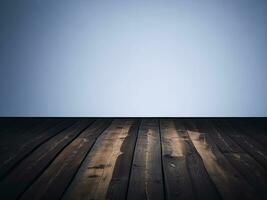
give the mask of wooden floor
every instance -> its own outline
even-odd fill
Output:
[[[173,118],[167,119],[139,119],[129,118],[115,119],[69,118],[1,118],[0,123],[0,200],[19,199],[27,200],[36,199],[85,199],[89,200],[98,199],[127,199],[131,200],[184,199],[267,199],[267,118],[249,119],[177,119]]]

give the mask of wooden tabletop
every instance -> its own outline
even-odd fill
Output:
[[[243,199],[267,199],[267,118],[115,118],[0,118],[0,199],[6,200],[13,199],[50,199],[85,199],[89,200],[106,199],[156,200],[165,199]]]

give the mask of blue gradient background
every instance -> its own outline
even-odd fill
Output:
[[[201,1],[195,0],[134,0],[22,0],[0,0],[0,103],[0,116],[7,116],[163,116],[194,116],[230,116],[267,116],[267,0],[205,0]]]

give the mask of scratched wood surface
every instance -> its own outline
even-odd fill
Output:
[[[5,200],[20,199],[26,200],[31,199],[87,199],[91,200],[104,199],[152,199],[226,199],[267,199],[267,118],[261,118],[151,118],[107,118],[103,119],[95,118],[0,118],[0,198]]]

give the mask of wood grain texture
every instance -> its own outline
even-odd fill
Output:
[[[131,127],[127,136],[124,140],[121,146],[120,150],[121,154],[118,157],[114,167],[113,173],[108,189],[106,197],[106,199],[125,199],[127,194],[128,184],[130,176],[131,169],[133,158],[139,128],[141,120],[135,120],[134,124]]]
[[[267,195],[266,191],[267,185],[267,171],[251,156],[245,151],[227,135],[225,129],[227,129],[227,125],[226,128],[225,126],[223,132],[220,128],[219,130],[214,123],[208,122],[206,132],[209,132],[214,141],[224,155],[228,160],[243,176],[254,188],[258,193],[261,197],[267,199]],[[250,172],[254,171],[257,173],[252,173]]]
[[[107,118],[103,119],[83,118],[0,118],[0,199],[20,199],[24,200],[33,199],[49,199],[57,200],[88,199],[92,200],[109,199],[119,200],[176,199],[198,200],[203,199],[254,199],[267,199],[266,191],[267,185],[267,118],[261,118],[223,118],[167,118],[159,119],[121,118],[117,119]]]
[[[146,119],[142,121],[139,131],[136,145],[131,173],[127,199],[164,199],[164,190],[162,169],[161,158],[161,143],[159,131],[159,121],[156,119]]]
[[[81,163],[89,150],[90,150],[96,139],[110,124],[111,120],[98,120],[86,129],[74,140],[67,146],[53,162],[45,171],[23,195],[21,199],[59,199],[62,195],[65,190],[78,169]]]
[[[64,120],[59,123],[55,123],[56,121],[53,123],[50,122],[40,123],[40,126],[37,126],[27,131],[27,133],[21,134],[25,137],[21,138],[23,137],[16,138],[16,142],[17,144],[12,149],[7,152],[5,150],[4,155],[5,156],[1,156],[1,160],[5,161],[1,162],[0,169],[0,178],[1,178],[22,160],[26,157],[35,149],[40,145],[48,140],[60,132],[74,123],[74,121],[68,120]]]
[[[258,194],[254,190],[243,178],[240,174],[229,162],[220,151],[208,133],[200,126],[204,123],[200,121],[196,122],[197,126],[190,120],[191,128],[188,133],[192,141],[203,160],[205,166],[211,178],[216,185],[223,199],[259,199]]]
[[[19,197],[27,188],[49,165],[62,149],[63,149],[74,139],[79,135],[81,131],[85,129],[93,120],[80,120],[69,128],[60,133],[53,138],[53,140],[50,140],[43,144],[30,155],[26,158],[7,175],[0,183],[0,199],[15,199]]]
[[[117,160],[122,153],[121,148],[125,139],[126,139],[129,133],[130,129],[134,124],[134,120],[129,120],[121,119],[119,120],[114,120],[110,127],[104,131],[104,132],[97,140],[93,148],[90,152],[87,157],[76,176],[63,198],[64,199],[105,199],[108,192],[109,186],[112,181],[112,178]]]
[[[171,120],[161,120],[160,124],[160,128],[162,141],[162,151],[163,165],[165,181],[166,195],[167,199],[195,199],[195,195],[193,191],[193,187],[189,172],[188,173],[187,160],[187,156],[189,152],[183,138],[181,137],[176,129],[174,122]]]
[[[250,137],[240,130],[238,129],[233,128],[229,123],[228,121],[223,120],[216,120],[215,123],[219,129],[233,139],[239,146],[243,148],[243,150],[247,152],[249,154],[256,160],[266,169],[267,169],[267,149],[259,143]]]
[[[232,127],[240,132],[241,132],[248,135],[248,136],[252,138],[257,142],[261,144],[266,150],[267,148],[267,120],[239,120],[235,119],[237,120],[227,120],[227,121],[230,125]]]
[[[202,159],[195,147],[189,136],[183,120],[175,120],[175,125],[177,132],[179,136],[182,140],[183,141],[186,154],[187,167],[192,181],[194,195],[196,199],[220,199],[220,195],[218,194],[217,189],[208,174]]]

